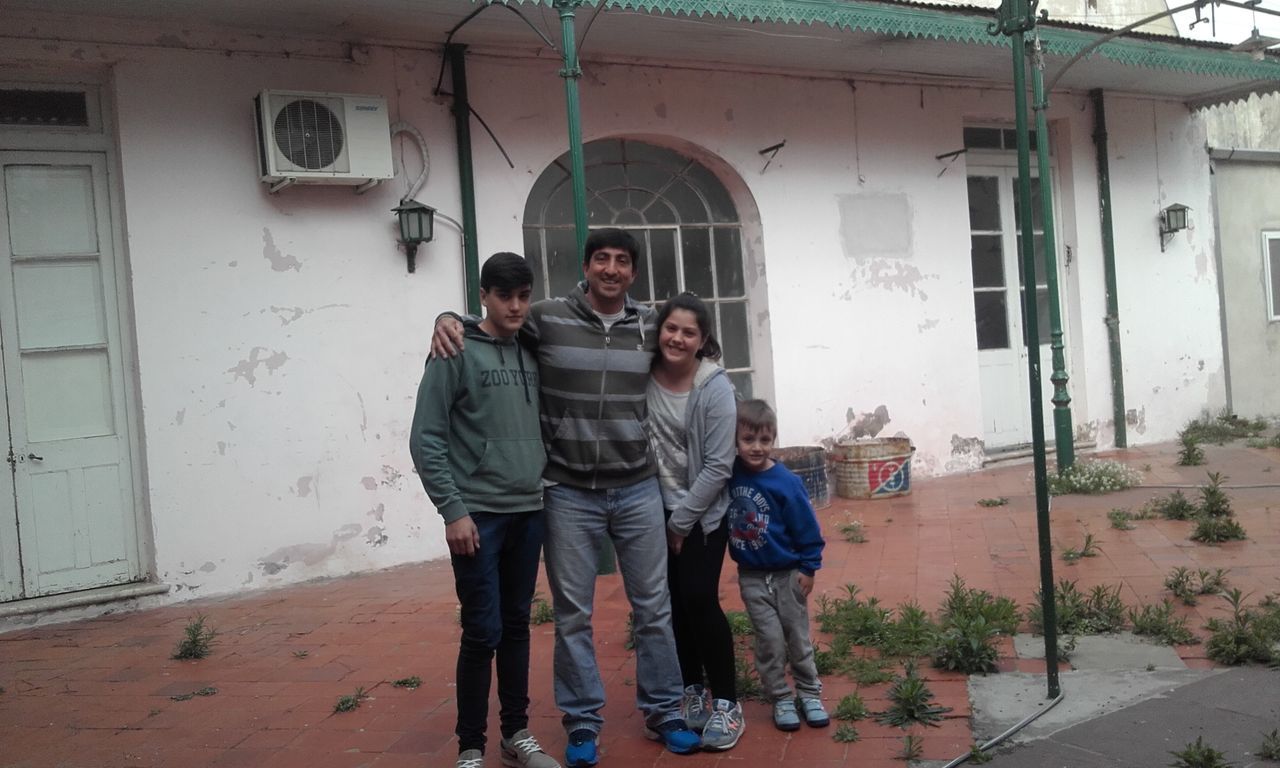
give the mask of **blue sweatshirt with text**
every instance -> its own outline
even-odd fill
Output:
[[[796,569],[810,577],[820,568],[824,542],[816,515],[800,478],[780,463],[764,471],[753,472],[744,467],[740,460],[736,460],[732,476],[728,484],[730,501],[727,516],[729,523],[729,553],[743,570],[775,571]]]

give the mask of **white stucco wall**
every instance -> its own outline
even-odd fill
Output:
[[[372,48],[363,64],[128,48],[97,51],[110,65],[132,291],[148,504],[157,577],[175,585],[177,598],[280,584],[445,555],[441,525],[410,466],[406,434],[433,316],[464,305],[459,237],[439,222],[437,241],[419,250],[417,274],[407,275],[389,211],[419,170],[412,145],[396,149],[409,168],[395,181],[358,198],[347,188],[291,188],[271,197],[257,180],[251,98],[262,88],[383,94],[390,99],[392,119],[409,121],[428,137],[433,171],[417,198],[461,218],[450,104],[430,95],[440,69],[438,52]],[[974,334],[964,156],[950,162],[935,157],[962,148],[965,123],[1009,120],[1012,100],[1008,91],[588,64],[581,88],[585,139],[627,135],[700,148],[738,176],[758,217],[772,343],[766,348],[784,444],[809,444],[847,434],[850,422],[883,409],[881,434],[907,434],[916,443],[918,475],[973,469],[982,432]],[[1154,222],[1157,208],[1177,200],[1203,215],[1209,210],[1204,137],[1182,106],[1128,98],[1111,101],[1112,176],[1131,444],[1170,438],[1186,419],[1223,399],[1211,236],[1207,218],[1160,253]],[[480,254],[522,249],[521,216],[536,175],[565,149],[563,89],[556,62],[471,57],[470,98],[515,162],[513,171],[478,125],[474,131]],[[1107,444],[1110,392],[1091,112],[1083,96],[1057,98],[1053,110],[1063,247],[1073,251],[1063,276],[1077,426]],[[759,149],[787,140],[766,171]]]

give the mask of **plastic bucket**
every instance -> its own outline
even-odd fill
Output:
[[[772,457],[801,478],[813,509],[820,509],[830,505],[830,490],[827,469],[827,459],[825,450],[817,446],[802,446],[776,449]]]
[[[907,495],[910,491],[910,460],[915,449],[907,437],[891,437],[837,444],[832,452],[835,460],[836,492],[840,497],[853,499],[876,499]]]

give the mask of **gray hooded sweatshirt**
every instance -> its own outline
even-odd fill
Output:
[[[725,370],[713,361],[701,360],[686,407],[685,420],[688,463],[687,491],[668,521],[668,529],[687,536],[696,524],[700,524],[705,534],[713,533],[724,519],[729,501],[726,484],[731,475],[736,451],[736,401],[734,389]]]

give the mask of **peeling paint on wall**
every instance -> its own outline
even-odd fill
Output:
[[[1146,430],[1145,415],[1145,407],[1138,409],[1128,409],[1126,412],[1126,424],[1139,434],[1143,434]]]
[[[256,381],[256,370],[259,365],[265,365],[268,373],[272,373],[289,360],[288,355],[282,351],[275,351],[265,358],[261,358],[261,354],[268,351],[265,347],[253,347],[248,358],[242,360],[226,372],[234,374],[235,379],[244,379],[252,388]]]
[[[217,567],[213,562],[207,560],[198,570],[205,573],[209,573],[215,571]]]
[[[175,425],[180,426],[183,424],[185,417],[185,409],[182,409],[176,412],[174,420]]]
[[[937,318],[930,318],[916,326],[918,332],[923,332],[938,327],[940,320]]]
[[[1076,425],[1074,437],[1074,442],[1087,442],[1096,441],[1100,426],[1098,420],[1093,420]]]
[[[309,496],[312,490],[314,480],[314,476],[303,476],[298,478],[295,488],[295,494],[301,498]]]
[[[350,304],[328,304],[310,309],[306,309],[302,307],[288,307],[270,306],[269,310],[279,318],[282,326],[286,326],[298,320],[306,315],[323,310],[337,308],[349,308]]]
[[[384,529],[379,526],[371,526],[366,533],[366,541],[371,545],[375,547],[380,546],[388,541],[388,536],[384,533]]]
[[[928,295],[920,287],[920,283],[927,279],[936,279],[938,275],[927,275],[914,265],[891,259],[858,260],[848,278],[852,287],[838,296],[842,299],[851,300],[855,288],[866,287],[877,288],[892,291],[900,290],[922,301],[928,301]]]
[[[985,444],[982,438],[976,437],[963,437],[953,433],[951,440],[951,456],[944,465],[947,472],[954,472],[975,470],[981,468],[985,457]]]
[[[846,413],[846,427],[841,437],[857,439],[863,437],[876,437],[891,420],[887,407],[883,404],[878,406],[871,412],[857,413],[850,407]]]
[[[383,465],[382,469],[383,477],[381,484],[394,489],[399,490],[401,486],[402,475],[398,469],[390,465]]]
[[[360,525],[352,523],[343,526],[336,531],[328,544],[310,543],[292,545],[278,549],[258,560],[258,567],[268,576],[276,574],[297,563],[309,566],[315,566],[325,561],[335,553],[340,543],[358,536],[364,528]]]
[[[300,272],[301,264],[296,257],[290,254],[282,254],[275,244],[269,228],[263,227],[263,256],[270,262],[272,270],[280,272],[291,270]]]
[[[376,506],[367,512],[366,515],[372,517],[379,522],[384,522],[385,504],[380,503]]]
[[[378,482],[377,479],[371,476],[364,476],[360,482],[363,487],[368,490],[376,490],[378,486]]]
[[[226,455],[227,443],[223,441],[218,441],[216,445],[217,445],[217,450],[219,454],[224,456]]]

